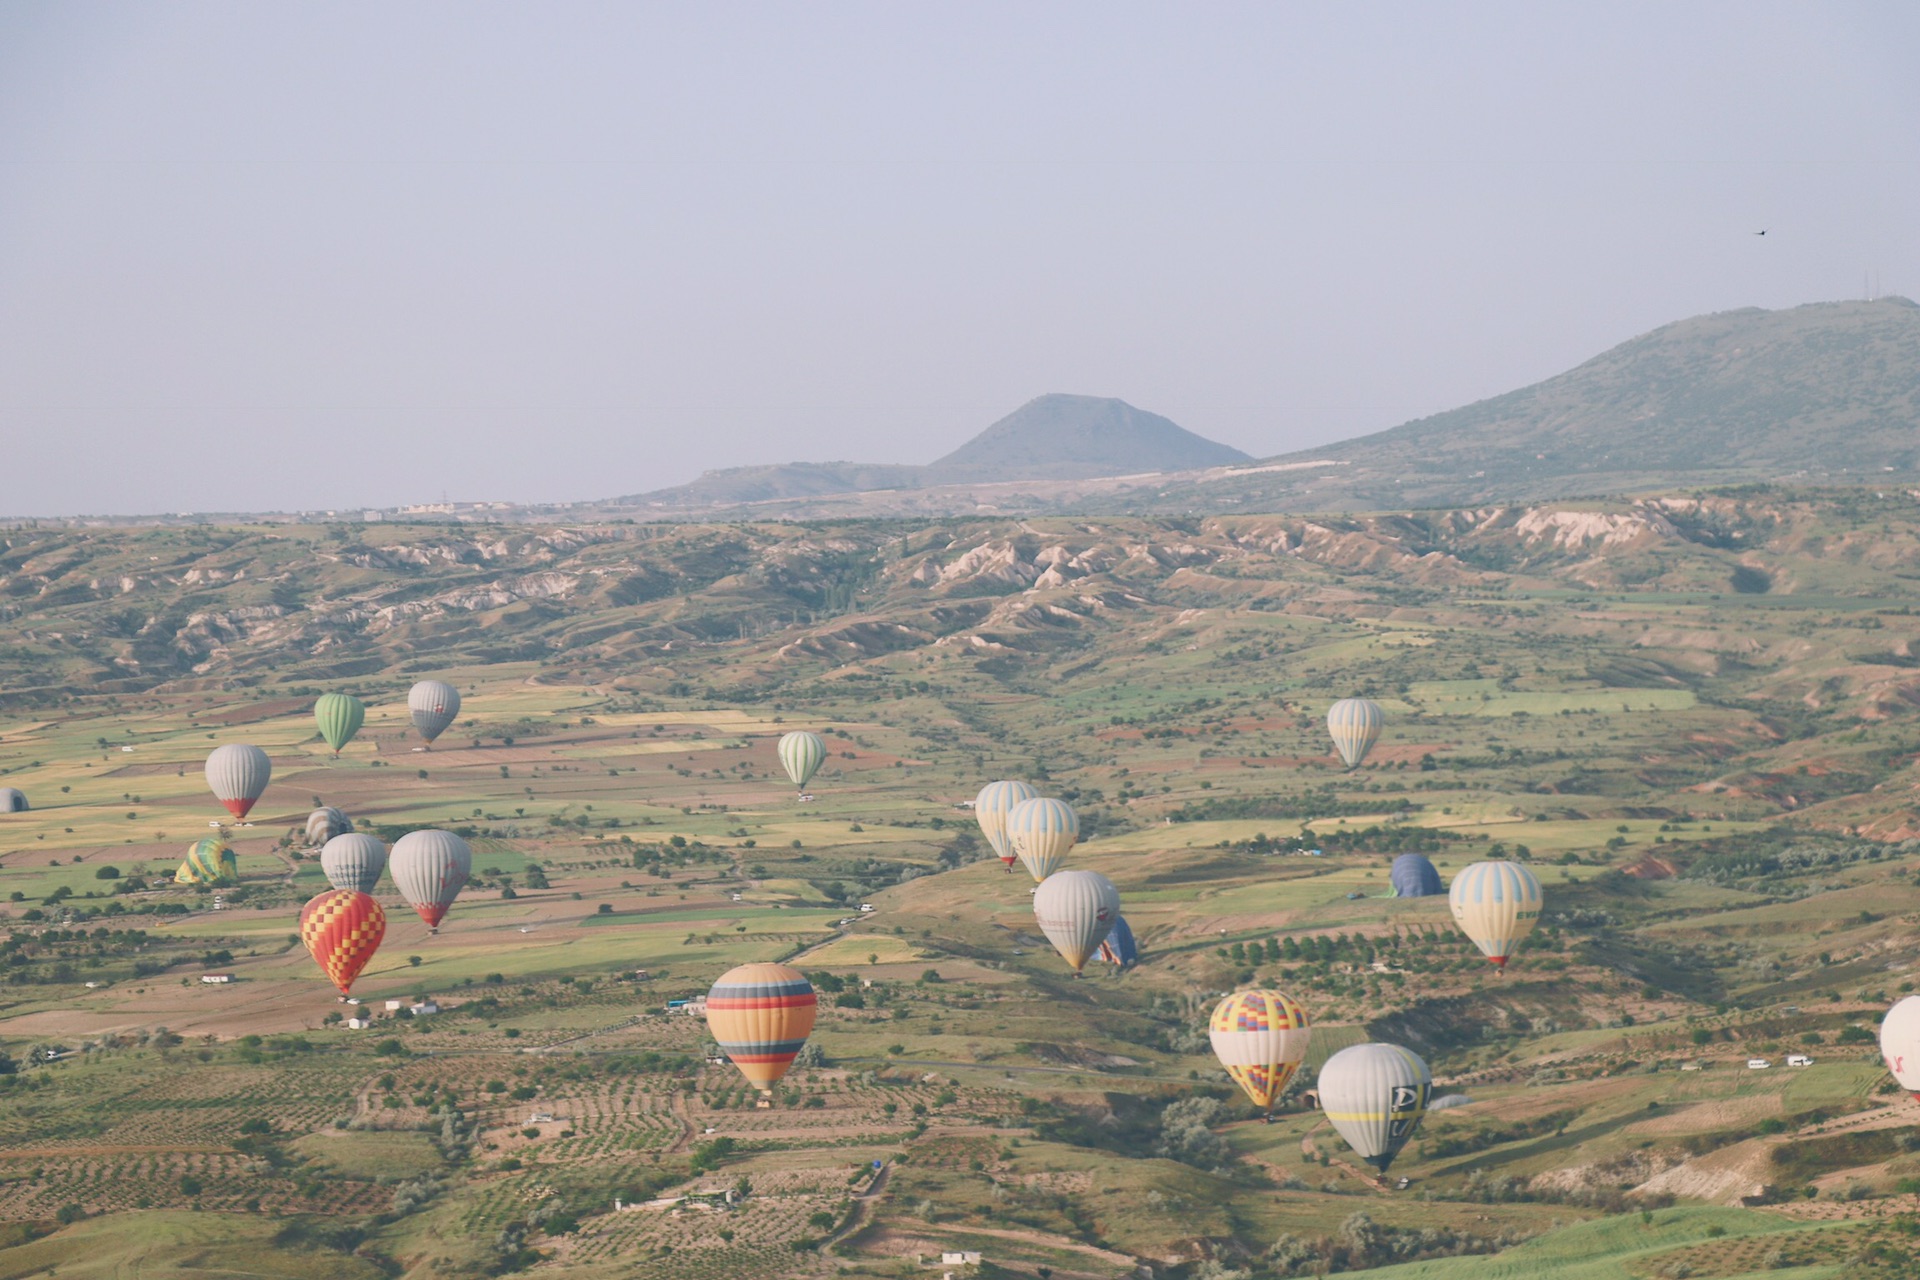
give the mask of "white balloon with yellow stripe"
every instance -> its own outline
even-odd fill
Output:
[[[1429,1104],[1433,1081],[1427,1065],[1415,1052],[1395,1044],[1365,1043],[1345,1048],[1329,1058],[1318,1074],[1319,1104],[1330,1122],[1358,1156],[1384,1173],[1415,1131]]]
[[[1510,861],[1496,860],[1471,863],[1454,879],[1449,891],[1450,908],[1458,926],[1495,966],[1503,969],[1519,944],[1537,926],[1544,896],[1538,879],[1524,866]]]
[[[1068,852],[1078,840],[1079,820],[1073,808],[1065,802],[1054,798],[1038,797],[1018,803],[1009,813],[1006,820],[1006,834],[1015,852],[1036,883],[1043,882],[1061,867]]]
[[[805,731],[795,731],[784,734],[778,743],[777,752],[780,761],[795,786],[803,788],[826,760],[827,749],[823,739],[818,735]]]
[[[1333,704],[1328,713],[1327,726],[1337,751],[1346,766],[1351,769],[1362,763],[1380,735],[1385,722],[1385,713],[1377,703],[1365,698],[1347,698]]]

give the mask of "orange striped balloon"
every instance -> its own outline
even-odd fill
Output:
[[[330,890],[313,898],[301,911],[300,936],[312,956],[343,996],[348,994],[352,984],[383,941],[386,924],[383,908],[368,894],[351,890]]]
[[[778,963],[753,963],[737,967],[724,974],[708,993],[706,1010],[710,1031],[724,1052],[751,1084],[766,1092],[786,1073],[811,1032],[816,1018],[817,997],[808,979],[796,969]]]

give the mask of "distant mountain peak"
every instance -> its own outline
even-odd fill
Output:
[[[1001,419],[957,449],[930,465],[941,476],[976,478],[998,473],[1008,478],[1085,478],[1148,472],[1188,471],[1248,461],[1250,455],[1189,432],[1163,416],[1140,410],[1120,399],[1056,393],[1037,397]]]

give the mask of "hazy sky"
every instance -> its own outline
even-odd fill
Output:
[[[1259,456],[1374,429],[1536,381],[1650,327],[1699,312],[1859,296],[1871,270],[1885,292],[1920,292],[1920,5],[1894,4],[832,4],[0,4],[0,514],[339,507],[438,499],[566,500],[646,491],[716,467],[804,458],[926,462],[1039,392],[1115,395]]]

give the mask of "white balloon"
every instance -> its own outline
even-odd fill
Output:
[[[237,820],[244,818],[265,790],[271,778],[271,762],[266,753],[256,746],[244,744],[227,744],[217,748],[209,755],[205,768],[206,779],[214,794]]]
[[[1909,995],[1896,1002],[1887,1012],[1881,1023],[1879,1038],[1882,1055],[1889,1071],[1900,1086],[1920,1100],[1920,996]]]
[[[1345,1048],[1328,1059],[1318,1075],[1319,1103],[1331,1123],[1359,1156],[1383,1173],[1417,1128],[1432,1093],[1432,1075],[1422,1059],[1406,1047],[1384,1043],[1365,1043]]]
[[[1120,914],[1120,898],[1116,887],[1104,876],[1083,869],[1056,872],[1041,883],[1034,895],[1034,914],[1039,927],[1078,975],[1105,938]]]

